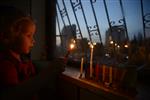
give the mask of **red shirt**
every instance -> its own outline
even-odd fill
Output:
[[[0,55],[1,56],[0,59],[0,92],[1,92],[6,89],[10,87],[15,86],[20,83],[24,81],[29,79],[31,77],[35,75],[35,69],[31,61],[27,60],[29,61],[23,61],[21,62],[19,61],[14,57],[10,54],[8,53],[4,53]]]

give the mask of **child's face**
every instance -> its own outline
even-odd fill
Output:
[[[36,29],[36,26],[32,24],[33,25],[29,25],[27,28],[27,31],[26,32],[22,34],[22,39],[21,52],[25,54],[28,54],[33,46],[35,42],[34,38],[34,34]]]

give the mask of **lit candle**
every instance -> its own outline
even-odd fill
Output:
[[[70,54],[71,50],[73,50],[75,46],[75,43],[71,43],[69,46],[69,48],[64,58],[64,63],[67,64],[68,57]]]
[[[109,83],[112,83],[112,66],[110,66],[109,69]]]
[[[96,44],[97,43],[92,43],[90,42],[88,43],[91,49],[89,50],[91,50],[90,55],[90,78],[94,77],[93,76],[93,51],[94,47]]]
[[[91,47],[91,51],[90,62],[90,78],[92,78],[93,70],[93,47]]]
[[[81,64],[80,71],[80,77],[82,77],[83,71],[84,58],[82,56],[81,60]]]

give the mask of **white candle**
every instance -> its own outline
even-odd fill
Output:
[[[90,78],[92,78],[93,70],[93,48],[91,48],[91,52],[90,61]]]
[[[83,73],[83,69],[84,59],[82,56],[81,60],[81,64],[80,71],[80,75],[84,74]]]

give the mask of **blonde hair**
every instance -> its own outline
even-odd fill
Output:
[[[27,29],[28,26],[31,25],[35,25],[35,23],[33,19],[31,17],[27,16],[26,17],[22,17],[14,21],[12,21],[14,22],[9,24],[11,25],[7,26],[7,27],[3,32],[2,34],[1,32],[2,36],[2,42],[6,50],[7,49],[12,49],[16,51],[17,49],[17,52],[20,48],[21,44],[21,38],[22,34],[26,33]]]

